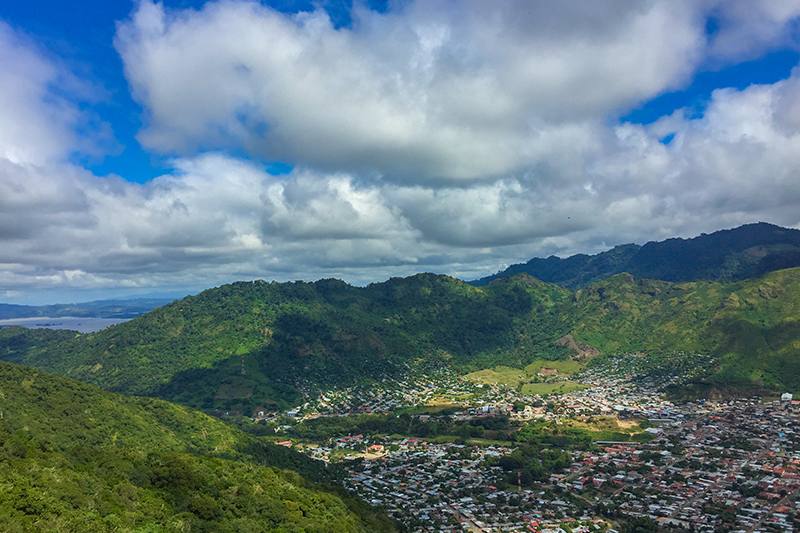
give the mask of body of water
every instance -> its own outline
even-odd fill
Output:
[[[83,333],[98,331],[110,326],[124,322],[130,319],[97,318],[87,317],[30,317],[26,318],[4,319],[0,320],[0,327],[5,326],[19,326],[29,328],[37,328],[76,330]]]

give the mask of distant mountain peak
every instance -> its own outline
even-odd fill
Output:
[[[473,281],[473,285],[484,285],[494,280],[524,273],[545,281],[572,288],[579,287],[626,271],[637,277],[673,281],[718,280],[728,281],[753,278],[775,270],[800,266],[800,230],[786,228],[765,222],[754,222],[734,228],[721,230],[689,238],[675,237],[660,241],[651,241],[641,245],[632,243],[618,245],[604,252],[592,255],[578,254],[565,258],[550,256],[546,258],[532,258],[525,263],[512,265],[502,272]]]

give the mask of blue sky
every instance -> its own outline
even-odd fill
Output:
[[[73,4],[57,0],[32,0],[27,2],[7,2],[0,5],[0,19],[30,34],[41,45],[67,62],[101,90],[103,94],[92,106],[92,111],[113,128],[115,144],[102,156],[77,156],[76,160],[99,175],[118,174],[131,181],[142,182],[169,171],[167,157],[145,150],[135,138],[142,125],[142,109],[132,98],[124,75],[122,62],[113,45],[116,22],[127,19],[136,2],[121,1],[85,0],[77,10]],[[618,119],[638,123],[649,123],[680,108],[687,108],[701,114],[713,90],[726,87],[744,88],[752,84],[772,83],[787,78],[800,58],[800,53],[794,48],[777,48],[751,60],[729,65],[709,65],[699,69],[685,87],[660,94],[623,113]],[[348,27],[351,23],[349,15],[353,3],[347,0],[333,0],[315,3],[323,7],[339,27]],[[286,13],[314,10],[316,4],[310,0],[278,0],[263,3]],[[205,4],[205,0],[167,0],[163,4],[174,9],[199,9]],[[265,166],[271,173],[282,174],[291,168],[291,162],[264,161]],[[381,13],[387,9],[387,1],[375,1],[367,5]]]
[[[78,153],[76,160],[99,175],[118,174],[131,181],[140,182],[146,181],[167,171],[168,163],[163,156],[151,153],[140,146],[135,137],[142,126],[142,110],[132,99],[124,74],[122,62],[113,45],[116,23],[128,17],[136,2],[120,0],[85,0],[77,10],[75,4],[56,0],[32,0],[24,2],[8,2],[0,4],[0,19],[31,35],[39,44],[65,61],[82,74],[103,93],[92,106],[92,111],[102,120],[111,125],[114,135],[115,145],[103,156],[83,157]],[[350,1],[334,0],[324,4],[325,9],[339,25],[349,25]],[[313,2],[302,0],[278,0],[267,4],[281,11],[293,13],[315,9]],[[204,0],[173,0],[165,4],[176,9],[196,9],[203,6]],[[284,173],[288,167],[283,162],[266,162],[267,168],[274,173]],[[380,11],[385,4],[381,2],[373,2],[372,6]]]
[[[0,3],[0,53],[7,57],[0,87],[0,184],[7,198],[0,220],[0,301],[38,302],[196,289],[236,279],[310,279],[333,276],[360,283],[426,270],[473,278],[535,255],[597,251],[619,243],[690,235],[760,219],[795,227],[800,221],[800,195],[793,152],[800,112],[797,76],[800,2],[752,3],[741,0],[698,2],[567,2],[551,8],[516,0],[494,3],[466,0],[375,2],[248,1],[82,2],[33,1]]]

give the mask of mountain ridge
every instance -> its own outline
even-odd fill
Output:
[[[708,379],[776,388],[800,389],[800,267],[771,272],[759,278],[731,282],[701,281],[678,283],[617,274],[573,291],[526,275],[504,278],[479,288],[451,277],[428,274],[393,279],[365,287],[354,287],[337,280],[283,283],[239,282],[204,291],[102,332],[87,334],[33,332],[19,328],[0,328],[0,358],[26,364],[125,393],[153,395],[209,411],[228,411],[250,414],[255,406],[288,407],[314,391],[402,374],[413,364],[445,365],[463,373],[502,364],[521,368],[536,358],[569,358],[577,345],[586,353],[659,352],[693,352],[719,355],[720,365]],[[561,341],[568,335],[574,342]]]
[[[174,301],[170,298],[133,298],[131,299],[120,299],[98,300],[86,302],[65,304],[31,305],[0,303],[0,319],[47,317],[51,318],[62,317],[97,318],[132,318]]]
[[[571,288],[578,288],[605,277],[626,271],[638,277],[675,281],[691,281],[708,280],[731,281],[754,278],[775,270],[800,266],[800,230],[759,222],[688,238],[672,238],[661,241],[651,241],[642,245],[625,243],[594,255],[578,254],[564,258],[553,256],[531,259],[525,263],[515,264],[500,272],[470,282],[475,285],[485,285],[495,279],[526,273],[545,281]]]

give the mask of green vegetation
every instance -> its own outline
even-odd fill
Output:
[[[546,480],[551,473],[558,472],[568,467],[571,463],[571,457],[567,450],[576,449],[589,449],[592,444],[592,438],[588,431],[539,422],[526,424],[515,436],[519,447],[510,454],[491,461],[501,467],[506,473],[505,480],[507,484],[529,486],[535,482]]]
[[[338,417],[325,417],[307,420],[295,425],[289,430],[288,435],[302,440],[323,441],[329,438],[355,434],[374,435],[393,435],[406,437],[441,438],[451,438],[447,441],[477,439],[485,439],[507,443],[512,440],[518,426],[513,425],[506,416],[497,416],[473,419],[466,421],[455,421],[445,414],[424,419],[406,414],[396,415],[358,415]]]
[[[593,416],[586,419],[569,419],[561,420],[557,426],[557,431],[573,431],[579,434],[586,434],[593,441],[629,441],[640,442],[648,440],[652,437],[645,432],[641,422],[633,420],[621,420],[613,416]],[[534,432],[553,431],[553,428],[535,424],[524,429],[529,432],[535,430]]]
[[[522,427],[514,436],[518,446],[516,450],[510,454],[491,461],[506,472],[505,481],[508,485],[530,486],[536,482],[546,480],[550,474],[559,472],[565,469],[571,464],[572,460],[568,450],[587,450],[593,448],[596,441],[638,441],[645,440],[649,437],[636,422],[625,425],[610,417],[597,417],[588,421],[566,420],[559,423],[547,422],[531,422]]]
[[[571,288],[582,287],[601,279],[625,272],[644,278],[672,281],[723,280],[727,281],[754,278],[776,270],[800,266],[800,231],[764,223],[757,223],[703,235],[690,239],[670,239],[659,242],[650,242],[642,246],[626,244],[593,256],[580,254],[563,259],[553,256],[546,258],[534,258],[524,264],[516,264],[499,273],[473,282],[477,285],[485,285],[494,280],[526,274],[548,282]]]
[[[529,375],[523,370],[505,366],[498,366],[491,369],[485,369],[466,374],[464,378],[475,383],[484,384],[495,384],[506,385],[512,387],[516,387],[529,379]]]
[[[298,472],[322,480],[333,479],[334,473],[291,451],[263,443],[209,416],[159,400],[123,397],[86,385],[7,363],[0,363],[0,531],[231,531],[377,531],[394,529],[387,521],[352,499],[308,482]]]
[[[101,332],[81,335],[61,332],[36,333],[19,329],[0,330],[0,357],[72,377],[116,391],[157,396],[201,409],[248,415],[257,407],[284,407],[300,402],[300,388],[311,391],[334,386],[346,386],[403,373],[413,364],[448,365],[480,381],[512,384],[560,380],[536,373],[569,375],[594,355],[643,352],[658,357],[682,352],[714,355],[719,364],[706,379],[711,384],[800,390],[800,268],[773,272],[759,279],[727,283],[707,281],[680,283],[641,279],[622,273],[573,292],[524,275],[478,288],[449,277],[424,274],[359,288],[332,279],[311,283],[236,283],[203,292]]]
[[[464,376],[464,378],[475,383],[486,384],[500,384],[515,387],[539,378],[539,373],[543,377],[571,375],[581,370],[584,365],[577,361],[571,359],[557,360],[536,359],[522,369],[502,365],[469,373]]]
[[[570,375],[579,371],[584,365],[577,361],[569,359],[565,360],[551,360],[537,359],[522,369],[505,366],[499,366],[466,374],[464,378],[475,383],[504,385],[517,389],[524,394],[533,395],[563,394],[586,388],[582,384],[567,380],[557,380],[558,376]],[[550,381],[540,381],[546,378]]]
[[[720,365],[708,379],[710,383],[725,386],[759,386],[777,389],[800,390],[800,269],[790,269],[771,273],[759,279],[733,283],[703,282],[673,284],[665,282],[635,279],[628,275],[619,275],[576,292],[576,322],[572,332],[576,339],[596,347],[603,353],[644,352],[652,355],[663,354],[669,363],[669,354],[679,352],[713,354],[721,359]]]
[[[255,407],[288,406],[299,401],[298,389],[344,385],[404,372],[413,360],[444,363],[475,370],[500,359],[524,367],[537,347],[559,356],[564,350],[553,344],[565,328],[559,315],[561,304],[571,296],[566,290],[528,278],[503,283],[488,289],[479,289],[452,278],[425,274],[359,288],[335,280],[289,283],[242,282],[212,289],[156,310],[130,322],[92,334],[53,337],[53,342],[34,342],[25,350],[15,350],[14,360],[125,393],[154,395],[195,407],[250,414]]]
[[[560,381],[556,382],[528,383],[522,385],[521,392],[528,395],[540,395],[545,396],[551,394],[564,394],[580,390],[587,388],[587,386],[582,384],[571,381]]]
[[[558,360],[551,360],[537,359],[525,367],[525,373],[530,376],[534,376],[541,372],[546,372],[549,370],[555,370],[557,375],[570,375],[578,372],[585,366],[581,363],[572,359]]]

